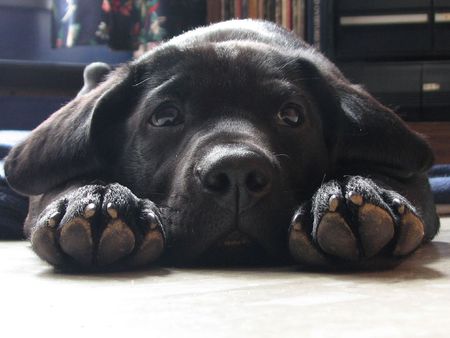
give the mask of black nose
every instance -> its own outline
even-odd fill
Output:
[[[247,209],[253,205],[261,198],[270,192],[272,181],[272,166],[270,162],[266,157],[255,152],[237,147],[221,147],[214,149],[202,159],[196,169],[196,172],[204,189],[213,195],[216,200],[223,206],[230,209],[239,208],[239,212]]]

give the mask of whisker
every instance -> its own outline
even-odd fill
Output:
[[[147,78],[139,82],[132,85],[132,86],[137,87],[141,85],[146,82],[151,80],[151,77]]]

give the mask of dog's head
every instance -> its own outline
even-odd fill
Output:
[[[56,113],[33,132],[29,139],[12,151],[5,165],[10,184],[21,193],[40,195],[72,180],[93,178],[118,182],[130,188],[138,197],[150,199],[161,207],[173,255],[188,260],[205,253],[208,257],[267,253],[271,256],[284,255],[287,228],[296,208],[311,196],[323,180],[337,174],[352,173],[370,168],[397,178],[405,178],[425,169],[431,161],[431,156],[425,143],[409,131],[398,118],[357,86],[351,85],[329,61],[288,33],[271,24],[248,21],[233,21],[188,33],[172,40],[141,58],[111,73],[107,80],[88,93],[80,96]]]

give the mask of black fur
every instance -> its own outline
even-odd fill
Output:
[[[393,113],[374,99],[363,89],[348,82],[335,66],[321,54],[293,35],[271,23],[247,20],[226,22],[193,30],[171,40],[140,58],[112,72],[105,81],[89,92],[84,92],[38,127],[27,140],[13,149],[6,160],[5,169],[10,186],[24,194],[33,195],[25,230],[38,254],[52,264],[63,266],[72,264],[97,265],[102,245],[106,246],[98,237],[111,221],[105,202],[110,200],[102,192],[94,203],[103,216],[88,221],[94,241],[79,257],[66,246],[77,247],[77,236],[63,227],[77,218],[91,199],[83,195],[87,185],[96,180],[128,187],[119,192],[135,202],[125,214],[116,203],[120,218],[129,226],[136,238],[132,251],[118,258],[115,265],[128,264],[141,250],[141,239],[147,232],[142,229],[142,205],[148,205],[161,223],[165,249],[162,257],[177,263],[197,261],[207,256],[208,260],[242,261],[250,257],[254,260],[283,259],[288,256],[288,248],[297,261],[315,264],[314,259],[302,258],[301,242],[288,241],[289,226],[295,214],[306,218],[305,237],[327,264],[344,259],[324,248],[317,238],[317,228],[329,208],[330,196],[336,195],[339,201],[339,210],[356,235],[361,220],[356,206],[343,207],[346,192],[350,191],[360,194],[365,202],[387,211],[399,233],[402,216],[397,213],[398,199],[414,217],[414,222],[424,224],[425,239],[431,239],[437,232],[439,225],[425,173],[432,163],[433,155],[425,141],[413,132]],[[155,111],[168,102],[181,111],[185,121],[175,126],[157,127],[149,123]],[[302,123],[295,127],[281,124],[276,115],[285,104],[303,107]],[[48,207],[55,213],[56,230],[36,231],[53,223]],[[394,250],[399,239],[397,234],[385,246]],[[44,238],[51,241],[50,247],[42,242]],[[360,252],[360,259],[369,258]]]

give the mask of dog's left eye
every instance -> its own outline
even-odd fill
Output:
[[[152,115],[149,122],[154,126],[158,127],[173,126],[183,123],[184,119],[178,107],[174,105],[170,104],[168,105],[164,105],[156,110]]]
[[[281,108],[277,115],[278,123],[284,125],[286,125],[292,127],[296,127],[302,124],[304,120],[304,110],[302,106],[295,104],[287,104]]]

